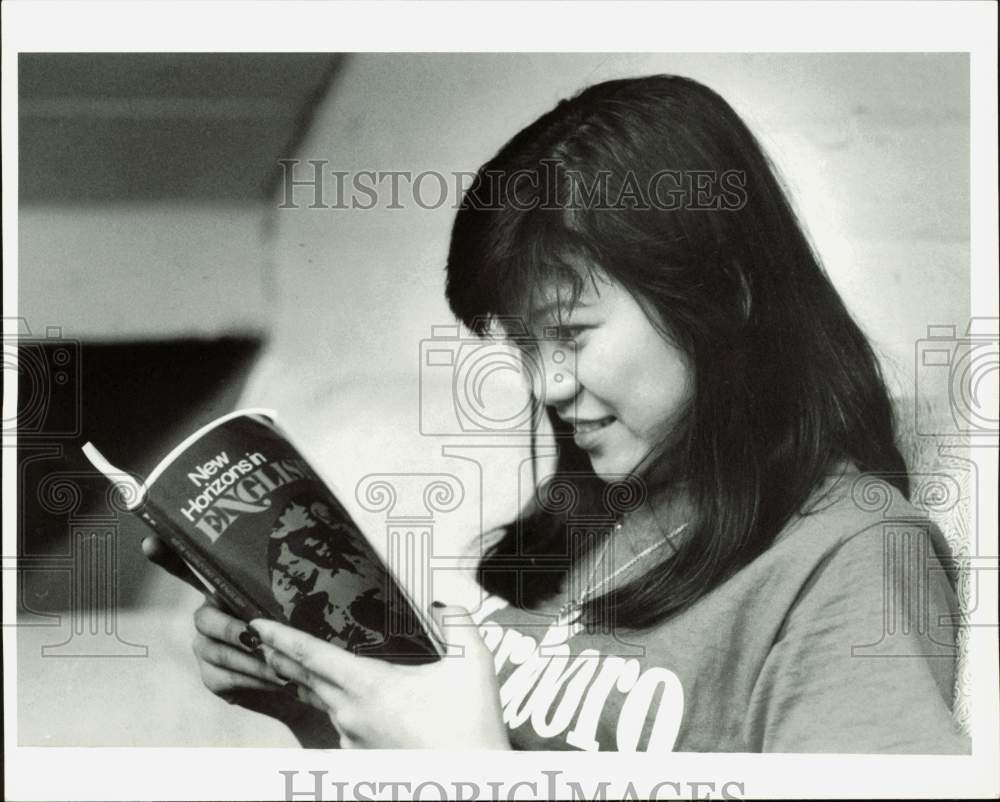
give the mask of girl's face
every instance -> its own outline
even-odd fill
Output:
[[[638,302],[622,285],[596,270],[596,282],[587,277],[578,303],[569,313],[564,309],[560,321],[557,302],[559,288],[551,288],[533,316],[533,335],[538,338],[542,369],[544,387],[534,387],[536,394],[564,420],[574,425],[574,442],[589,455],[594,472],[606,482],[627,474],[671,435],[690,396],[693,384],[688,358],[655,328]],[[558,338],[544,337],[554,331]]]

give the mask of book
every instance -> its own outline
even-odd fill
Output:
[[[325,482],[320,478],[276,422],[273,411],[246,408],[222,416],[187,437],[156,465],[144,482],[117,468],[89,441],[82,449],[92,464],[118,488],[125,507],[183,559],[221,606],[243,621],[264,618],[281,621],[358,654],[403,663],[433,662],[444,653],[441,638],[427,612],[416,606]]]

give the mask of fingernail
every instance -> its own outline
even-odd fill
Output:
[[[272,657],[275,653],[273,649],[263,644],[257,651],[258,653],[262,655],[265,663],[275,674],[282,682],[292,682],[289,678],[282,674],[274,664]]]
[[[240,633],[238,637],[242,645],[252,651],[258,650],[262,644],[260,637],[249,625],[245,630]]]
[[[436,608],[442,608],[446,607],[446,604],[442,602],[435,600],[433,601],[432,602],[432,606]]]

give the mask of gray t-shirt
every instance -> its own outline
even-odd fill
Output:
[[[515,749],[654,751],[892,753],[970,753],[970,743],[953,724],[950,707],[955,673],[957,606],[953,586],[940,561],[941,536],[897,491],[880,482],[883,506],[871,511],[872,492],[856,472],[828,482],[822,501],[788,525],[770,549],[687,610],[653,629],[643,631],[587,632],[557,616],[564,597],[533,611],[518,610],[497,597],[488,597],[474,616],[495,659],[504,716]]]

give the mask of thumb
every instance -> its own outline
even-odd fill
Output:
[[[456,605],[446,605],[442,602],[434,601],[431,607],[431,613],[445,641],[448,656],[477,656],[479,652],[488,652],[480,636],[478,627],[473,621],[467,609]]]

